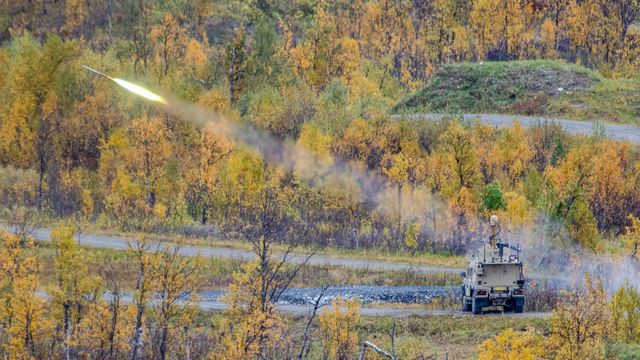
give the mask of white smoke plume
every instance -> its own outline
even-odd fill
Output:
[[[439,242],[451,238],[455,216],[444,202],[426,189],[418,189],[410,194],[400,193],[382,176],[362,168],[352,162],[335,158],[330,163],[318,158],[305,148],[292,141],[283,141],[247,123],[232,121],[220,114],[214,113],[200,106],[169,98],[168,104],[160,106],[178,118],[207,131],[212,132],[232,142],[255,150],[268,163],[295,172],[297,176],[311,186],[320,186],[327,183],[343,184],[346,189],[355,182],[361,190],[360,198],[387,215],[397,215],[399,210],[403,218],[419,223],[428,234]],[[513,236],[513,241],[521,244],[528,277],[553,279],[578,285],[582,283],[586,274],[591,274],[592,278],[601,279],[605,287],[612,292],[625,282],[640,288],[637,264],[627,257],[597,254],[574,245],[557,243],[550,234],[550,227],[557,229],[560,224],[554,224],[546,216],[540,216],[529,227],[502,236]],[[478,239],[469,247],[478,248],[488,234],[487,226],[481,223],[476,232]]]

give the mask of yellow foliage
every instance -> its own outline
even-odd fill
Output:
[[[191,66],[195,75],[196,76],[201,79],[205,79],[208,77],[208,73],[206,67],[208,60],[207,54],[201,43],[191,37],[188,42],[186,47],[184,59],[187,65]]]
[[[530,222],[534,214],[525,196],[515,192],[505,192],[505,198],[507,205],[505,213],[506,217],[511,225],[515,227],[520,227],[524,226]]]
[[[30,156],[35,152],[35,140],[37,133],[29,127],[28,119],[34,115],[35,99],[29,94],[25,94],[10,105],[6,119],[0,122],[0,159],[19,167],[25,167],[29,165],[31,161]]]
[[[339,71],[346,80],[347,84],[349,84],[354,72],[356,72],[360,64],[361,58],[358,42],[354,39],[350,38],[342,38],[339,42],[339,51],[335,59],[336,60]]]
[[[629,251],[630,256],[635,260],[640,262],[640,220],[630,213],[627,218],[631,221],[631,225],[626,227],[625,230],[626,231],[624,239],[625,248]]]
[[[450,207],[454,212],[456,214],[464,214],[468,217],[472,217],[472,215],[476,212],[478,207],[473,195],[471,191],[466,187],[462,187],[455,196],[449,202]]]
[[[512,186],[523,176],[533,156],[533,152],[527,140],[524,128],[519,122],[515,121],[512,127],[505,130],[501,135],[496,142],[490,158],[490,163],[502,173],[506,176]]]
[[[138,180],[140,185],[144,186],[145,196],[145,201],[149,207],[153,207],[156,196],[159,192],[159,183],[165,173],[165,165],[172,151],[171,144],[169,140],[169,131],[161,118],[155,117],[150,119],[144,116],[135,120],[129,127],[129,141],[131,146],[123,152],[123,158],[126,168],[135,180]]]
[[[465,187],[470,188],[477,182],[479,173],[479,164],[473,146],[472,140],[470,134],[457,122],[450,125],[448,129],[441,135],[441,140],[445,151],[450,163],[449,165],[456,175],[457,185],[458,189]]]
[[[222,326],[227,330],[221,340],[221,350],[212,358],[227,360],[240,360],[257,358],[263,350],[278,341],[281,337],[282,320],[275,310],[274,304],[268,303],[263,304],[260,298],[263,282],[258,270],[259,262],[251,262],[244,265],[242,271],[233,273],[233,281],[229,286],[227,295],[222,299],[228,306],[227,317]]]
[[[590,277],[586,275],[584,288],[570,292],[564,292],[562,297],[566,299],[554,309],[551,319],[551,333],[549,337],[550,348],[555,352],[555,360],[604,359],[604,340],[611,330],[611,310],[607,301],[607,296],[601,282],[592,281]]]
[[[385,174],[389,177],[389,179],[400,186],[405,183],[409,180],[409,172],[413,167],[412,161],[411,157],[404,152],[399,152],[399,153],[392,155],[390,160],[391,166],[383,170]]]
[[[121,303],[118,312],[115,316],[117,320],[116,324],[113,323],[114,315],[110,304],[104,301],[99,301],[89,304],[85,315],[80,322],[76,331],[81,335],[78,339],[79,344],[93,350],[102,349],[111,342],[110,335],[113,330],[113,351],[117,354],[123,354],[130,352],[130,335],[133,331],[134,324],[131,320],[135,319],[135,313],[128,317],[126,304]]]
[[[557,31],[556,27],[554,23],[551,19],[546,19],[541,26],[541,30],[542,42],[544,48],[543,52],[545,57],[550,58],[555,58],[557,54],[556,51]]]
[[[167,214],[167,208],[163,203],[159,202],[158,202],[153,206],[153,211],[155,215],[158,219],[163,220],[166,218]]]
[[[230,109],[230,97],[224,91],[215,88],[202,94],[198,102],[202,106],[211,111],[223,113],[227,113]]]
[[[349,159],[355,159],[364,162],[367,158],[371,141],[372,141],[372,131],[368,123],[363,118],[355,118],[347,127],[337,145],[339,153]]]
[[[470,53],[470,43],[469,34],[466,28],[462,26],[458,25],[453,28],[454,41],[450,49],[453,55],[455,60],[459,61],[466,60]]]
[[[444,195],[450,197],[456,190],[455,181],[456,175],[454,169],[450,165],[450,160],[448,154],[441,152],[434,152],[427,157],[422,166],[419,166],[420,176],[425,178],[425,184],[434,190],[441,192]]]
[[[297,153],[295,165],[295,171],[298,177],[305,179],[312,179],[324,175],[325,171],[333,164],[333,158],[331,152],[331,137],[325,134],[316,126],[310,123],[306,123],[302,128],[297,143],[302,149]]]
[[[495,21],[500,21],[501,17],[500,12],[503,7],[499,0],[477,0],[473,5],[469,18],[469,25],[472,31],[476,54],[476,58],[479,60],[485,59],[489,51],[492,47],[496,46],[499,39],[499,34],[502,28],[501,26],[496,26]]]
[[[409,249],[413,251],[414,250],[418,247],[418,243],[417,240],[421,230],[420,225],[421,224],[417,224],[411,223],[405,233],[405,246]]]
[[[82,192],[82,206],[81,210],[83,215],[86,219],[90,219],[93,214],[94,210],[94,204],[90,189],[83,189]]]
[[[83,0],[69,0],[65,2],[65,12],[66,22],[62,30],[71,33],[78,30],[77,28],[83,23],[87,16],[86,2]]]
[[[319,323],[322,342],[325,355],[328,359],[335,360],[346,360],[354,358],[358,347],[358,336],[356,330],[360,317],[359,313],[360,309],[359,302],[355,299],[344,299],[337,297],[331,303],[331,307],[320,314],[319,319]]]
[[[180,25],[176,19],[172,14],[167,12],[164,15],[160,23],[152,27],[149,36],[150,42],[153,48],[153,59],[156,66],[154,68],[157,79],[161,81],[178,61],[184,58],[187,43],[186,28]]]
[[[518,332],[512,329],[506,329],[500,333],[493,339],[489,339],[480,344],[479,349],[479,360],[532,360],[537,359],[545,353],[542,341],[532,328],[522,332]]]
[[[38,293],[37,259],[30,252],[34,244],[30,241],[23,242],[18,236],[0,230],[0,325],[3,330],[0,334],[0,354],[12,359],[30,359],[35,358],[35,347],[47,337],[51,337],[52,323],[45,318],[45,301]]]

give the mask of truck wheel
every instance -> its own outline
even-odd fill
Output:
[[[482,308],[482,307],[476,304],[476,302],[475,297],[472,301],[472,312],[474,315],[481,314]]]
[[[463,312],[467,312],[471,311],[471,306],[466,300],[464,296],[462,298],[462,310]]]

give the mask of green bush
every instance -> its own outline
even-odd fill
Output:
[[[483,201],[483,205],[485,209],[492,211],[498,210],[502,210],[506,209],[506,201],[503,193],[500,186],[497,182],[493,182],[486,187],[484,194]]]

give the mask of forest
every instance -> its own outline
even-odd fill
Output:
[[[487,216],[497,212],[513,238],[525,242],[534,236],[545,236],[550,247],[570,254],[560,259],[542,255],[538,265],[554,270],[587,256],[623,258],[640,267],[640,147],[608,138],[597,127],[592,136],[573,136],[552,120],[528,128],[515,121],[510,128],[496,128],[452,114],[442,121],[419,121],[394,113],[421,95],[435,104],[440,93],[432,81],[470,65],[506,61],[528,64],[528,68],[562,67],[571,77],[620,84],[607,104],[625,111],[621,118],[594,107],[583,118],[638,124],[640,109],[634,101],[640,76],[640,3],[636,0],[339,0],[250,0],[246,1],[124,0],[0,1],[0,222],[12,231],[0,232],[0,351],[5,358],[80,358],[351,359],[357,356],[365,334],[384,333],[381,323],[360,317],[358,302],[336,298],[328,311],[319,313],[315,322],[278,315],[273,304],[301,269],[273,256],[274,248],[312,253],[326,249],[374,252],[409,257],[431,254],[447,257],[464,256],[485,233]],[[508,348],[515,358],[613,358],[614,352],[640,354],[640,294],[631,284],[621,285],[613,295],[598,279],[586,278],[582,288],[557,305],[550,320],[537,327],[498,328],[476,340],[480,358],[493,359]],[[270,160],[255,144],[239,142],[147,103],[82,68],[83,64],[194,104],[240,128],[254,129],[299,158],[292,168]],[[228,289],[226,312],[212,316],[195,306],[204,282],[205,259],[179,256],[180,245],[214,239],[250,245],[258,259],[234,270]],[[72,238],[80,230],[125,234],[134,239],[126,255],[100,254],[77,244]],[[404,358],[421,358],[411,334],[419,326],[403,319],[398,331],[408,338]],[[52,228],[50,246],[34,242],[27,230],[42,227]],[[532,92],[519,103],[496,112],[535,107],[539,94]],[[125,275],[112,261],[123,255],[132,270]],[[454,97],[436,104],[446,111],[457,107]],[[574,316],[591,317],[592,324],[574,324]],[[584,87],[571,96],[595,96]],[[358,176],[333,176],[346,168]],[[161,236],[178,238],[175,243],[158,241]]]

